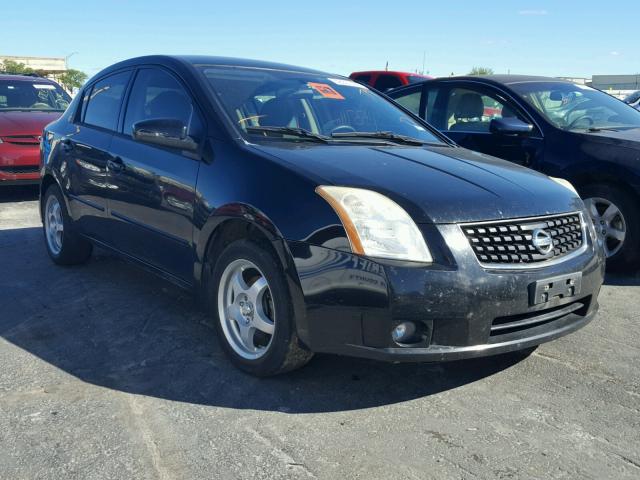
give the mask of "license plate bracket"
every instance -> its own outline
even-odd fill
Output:
[[[530,286],[530,306],[538,305],[550,302],[554,299],[561,299],[573,297],[580,293],[582,280],[582,272],[552,277],[534,282]]]

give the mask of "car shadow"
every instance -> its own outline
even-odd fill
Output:
[[[17,347],[85,382],[116,390],[182,402],[231,408],[263,410],[297,413],[342,411],[386,405],[427,396],[474,382],[508,368],[524,358],[524,353],[439,364],[393,364],[329,355],[316,355],[304,369],[268,379],[260,379],[244,374],[231,365],[218,345],[215,332],[207,316],[197,308],[190,294],[108,254],[98,251],[87,265],[68,268],[54,266],[46,254],[38,227],[0,231],[0,265],[4,265],[0,283],[0,336]]]
[[[38,200],[39,196],[39,185],[10,186],[4,186],[0,184],[0,203],[18,202]]]

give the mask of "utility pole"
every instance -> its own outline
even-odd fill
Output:
[[[76,54],[80,53],[76,51],[73,52],[69,54],[64,57],[65,65],[65,69],[69,70],[68,69],[68,62],[69,58]]]

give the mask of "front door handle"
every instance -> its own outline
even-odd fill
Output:
[[[114,158],[110,158],[107,162],[107,169],[114,172],[115,173],[119,173],[123,171],[125,167],[124,163],[120,157],[112,157]]]
[[[64,151],[68,152],[72,150],[73,150],[74,146],[72,141],[68,138],[65,138],[61,140],[62,147]]]

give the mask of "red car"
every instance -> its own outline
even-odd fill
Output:
[[[38,183],[40,179],[39,165],[40,161],[39,146],[43,129],[46,125],[60,117],[70,102],[70,96],[54,81],[40,77],[0,74],[0,185]]]
[[[384,92],[402,86],[434,78],[431,76],[414,73],[391,71],[363,71],[361,72],[355,72],[350,75],[350,78],[358,82],[370,85],[379,91]]]

